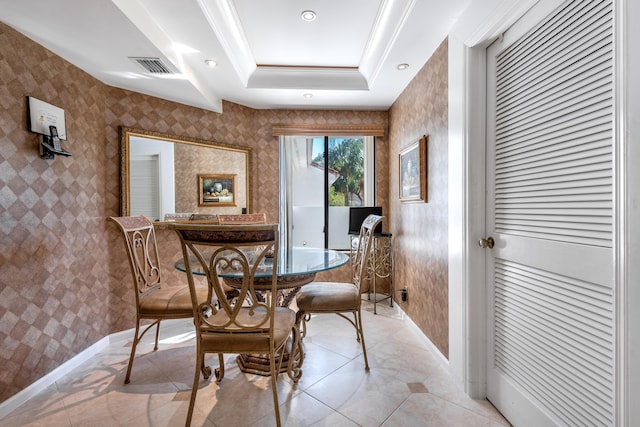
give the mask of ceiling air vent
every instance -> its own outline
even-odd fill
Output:
[[[174,74],[159,58],[147,57],[130,57],[130,59],[136,62],[141,65],[144,69],[150,73],[157,74]]]

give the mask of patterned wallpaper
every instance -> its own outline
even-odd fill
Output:
[[[119,126],[141,129],[252,148],[252,211],[266,213],[269,221],[278,221],[278,140],[271,135],[271,126],[276,123],[341,124],[387,124],[388,113],[383,111],[315,111],[255,110],[226,101],[220,114],[105,85],[0,22],[0,194],[0,341],[0,402],[5,400],[110,333],[133,327],[135,317],[130,272],[122,241],[115,226],[106,221],[107,216],[119,215]],[[74,156],[45,161],[38,156],[38,137],[26,131],[26,96],[32,96],[66,109],[68,140],[62,144]],[[170,230],[158,229],[158,241],[162,248],[163,276],[168,283],[183,283],[186,277],[173,268],[173,261],[181,255],[177,237]],[[378,138],[376,149],[378,202],[389,212],[389,146],[386,138]],[[344,278],[345,270],[338,270],[322,279]]]
[[[118,175],[117,150],[109,153],[104,130],[104,101],[107,90],[105,85],[0,23],[0,341],[0,402],[14,394],[114,330],[111,324],[114,313],[109,300],[113,292],[109,259],[114,237],[107,229],[105,214],[115,214],[118,204],[118,189],[110,182]],[[26,131],[26,96],[32,96],[66,109],[68,139],[61,145],[74,156],[43,160],[38,153],[39,136]]]
[[[446,39],[389,110],[389,134],[391,158],[389,165],[390,183],[391,231],[394,236],[394,277],[396,290],[406,287],[408,299],[401,306],[417,326],[421,329],[446,357],[448,353],[448,136],[448,52]],[[429,135],[428,148],[428,203],[400,203],[398,197],[399,180],[398,161],[394,161],[402,150],[417,141],[424,135]]]

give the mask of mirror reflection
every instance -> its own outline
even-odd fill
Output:
[[[121,205],[121,214],[125,216],[144,215],[154,221],[169,221],[187,219],[194,214],[210,215],[223,213],[227,214],[242,213],[243,209],[250,213],[250,148],[236,146],[129,128],[120,128],[122,196]],[[219,182],[203,181],[203,177],[220,177]],[[233,190],[233,196],[231,200],[226,194]],[[218,188],[221,189],[217,197],[214,190]],[[222,188],[233,183],[233,188]],[[203,182],[208,183],[203,188]]]

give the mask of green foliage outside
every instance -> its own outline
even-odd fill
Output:
[[[330,186],[329,191],[329,206],[345,206],[345,200],[344,193],[336,193],[335,187],[334,186]]]
[[[328,167],[337,173],[338,177],[329,190],[329,206],[344,206],[361,205],[363,197],[364,188],[364,140],[361,138],[333,138],[329,140]],[[319,163],[323,163],[322,154],[320,154],[314,160]]]

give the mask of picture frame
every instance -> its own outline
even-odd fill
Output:
[[[236,198],[234,192],[236,188],[236,174],[198,174],[198,194],[199,206],[236,206]]]
[[[415,143],[401,151],[399,155],[399,197],[401,202],[428,202],[427,188],[428,164],[428,135],[425,135]]]

